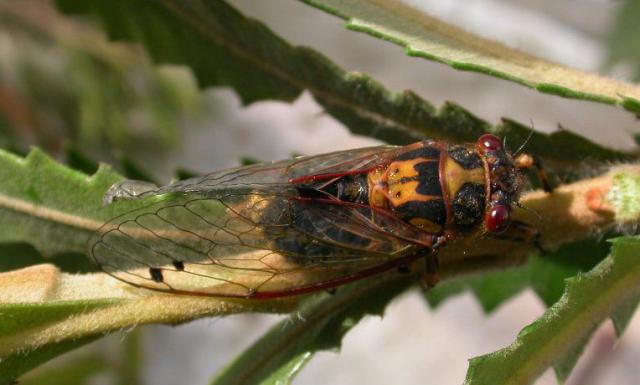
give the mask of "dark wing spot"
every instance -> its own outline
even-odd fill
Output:
[[[183,262],[178,260],[174,260],[173,263],[174,266],[176,270],[181,271],[183,271],[185,267]]]
[[[149,268],[149,272],[152,280],[156,282],[161,283],[163,282],[163,277],[162,272],[160,269],[151,267],[153,268]]]
[[[476,168],[483,167],[482,161],[479,155],[475,151],[471,150],[467,147],[454,145],[454,146],[449,147],[448,152],[449,156],[453,159],[465,169],[467,170]]]
[[[456,195],[452,203],[454,222],[457,228],[462,232],[467,232],[472,230],[483,217],[485,206],[485,187],[480,184],[468,182],[462,186]]]

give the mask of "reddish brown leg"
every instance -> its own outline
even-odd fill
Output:
[[[438,274],[439,268],[439,262],[438,253],[440,248],[449,240],[450,236],[446,234],[437,237],[433,245],[431,252],[425,256],[425,273],[422,278],[421,282],[422,286],[425,290],[432,288],[439,282],[440,278]]]
[[[547,174],[545,170],[539,157],[534,155],[524,154],[520,154],[515,160],[516,166],[521,169],[534,169],[540,181],[545,192],[550,193],[555,189],[551,184]]]
[[[551,184],[549,180],[548,176],[543,166],[539,157],[533,155],[533,162],[532,166],[535,170],[545,192],[550,193],[555,189]]]
[[[511,222],[510,226],[504,233],[492,235],[492,237],[498,239],[522,242],[528,243],[534,246],[543,254],[547,252],[542,246],[540,242],[541,235],[540,231],[524,222],[515,220]]]
[[[438,274],[439,266],[439,260],[437,251],[434,251],[425,257],[425,273],[422,278],[421,283],[424,289],[428,289],[432,288],[439,282],[440,278]]]

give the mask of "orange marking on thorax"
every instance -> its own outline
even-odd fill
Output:
[[[439,159],[416,158],[416,159],[392,162],[384,169],[380,168],[372,171],[368,174],[369,192],[369,201],[371,205],[378,207],[386,207],[390,204],[394,206],[398,206],[411,201],[426,201],[434,199],[443,199],[439,196],[424,195],[416,191],[419,186],[419,175],[415,168],[415,165],[426,162],[437,162]]]

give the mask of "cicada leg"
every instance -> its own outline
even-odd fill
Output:
[[[508,229],[504,233],[492,235],[492,237],[497,239],[528,243],[536,247],[541,254],[548,252],[541,246],[541,232],[537,229],[522,221],[514,220],[511,223]]]
[[[452,238],[452,234],[446,233],[436,237],[431,250],[425,257],[425,273],[422,278],[421,283],[422,287],[426,290],[434,287],[440,280],[438,273],[440,264],[438,254],[441,247]]]
[[[553,192],[554,188],[551,183],[539,157],[533,155],[525,154],[520,154],[515,160],[516,166],[521,169],[534,169],[540,182],[545,192],[549,193]]]
[[[421,282],[424,289],[429,289],[434,287],[440,280],[438,273],[439,267],[439,262],[438,253],[435,251],[425,257],[425,273],[422,278]]]

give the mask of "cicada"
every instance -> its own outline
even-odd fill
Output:
[[[157,188],[129,181],[114,186],[107,195],[108,201],[125,197],[140,200],[140,208],[115,218],[102,226],[91,239],[89,252],[102,270],[116,278],[142,288],[181,294],[266,299],[317,292],[393,270],[405,268],[422,257],[426,259],[426,274],[437,278],[437,251],[455,237],[504,237],[510,227],[529,230],[528,226],[511,220],[512,208],[517,205],[523,182],[523,169],[539,166],[535,158],[525,154],[516,155],[507,150],[496,136],[485,134],[474,143],[460,145],[436,140],[425,140],[406,146],[382,146],[330,153],[220,171]],[[531,229],[529,240],[537,239],[537,232]]]

